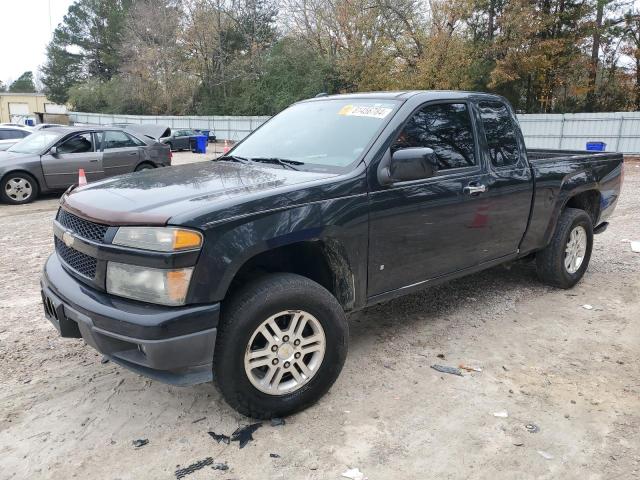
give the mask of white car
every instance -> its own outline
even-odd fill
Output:
[[[6,126],[0,125],[0,151],[5,150],[12,146],[19,141],[28,136],[33,132],[30,128],[26,127],[14,126]]]
[[[33,131],[36,131],[44,129],[53,128],[63,127],[67,126],[62,124],[46,123],[39,123],[41,124],[37,124],[33,127],[31,127]]]

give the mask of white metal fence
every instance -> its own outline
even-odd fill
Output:
[[[527,146],[531,148],[544,148],[585,150],[587,142],[593,142],[598,141],[606,143],[606,151],[613,151],[627,153],[640,153],[640,112],[607,112],[605,113],[548,114],[522,114],[518,116]]]
[[[584,150],[587,142],[606,142],[606,150],[627,153],[640,153],[640,112],[608,112],[603,113],[553,114],[522,114],[518,116],[527,146],[533,148],[565,149]],[[146,116],[102,114],[70,112],[70,119],[77,123],[101,124],[122,123],[155,123],[177,128],[209,129],[220,139],[239,141],[267,120],[268,116]]]

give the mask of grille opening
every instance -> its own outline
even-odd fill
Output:
[[[55,248],[60,258],[71,268],[86,277],[93,279],[96,275],[97,259],[67,246],[60,240],[56,236],[55,241]]]
[[[63,226],[67,229],[73,232],[79,236],[86,239],[95,241],[102,242],[109,226],[96,223],[84,219],[70,213],[62,209],[59,209],[56,219]]]

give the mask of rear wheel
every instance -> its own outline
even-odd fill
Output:
[[[39,188],[35,179],[29,174],[21,172],[7,174],[0,183],[0,194],[5,202],[13,204],[24,204],[32,202],[38,196]]]
[[[247,286],[223,306],[222,320],[219,328],[213,365],[214,377],[225,399],[233,408],[250,417],[265,418],[287,415],[305,408],[319,399],[330,387],[339,375],[347,354],[348,328],[344,312],[334,296],[320,285],[304,277],[292,274],[272,274]]]
[[[593,245],[593,226],[590,216],[582,210],[567,207],[562,213],[550,244],[536,255],[536,263],[538,276],[544,283],[561,288],[571,288],[581,279],[588,267]]]
[[[155,166],[150,163],[145,162],[140,164],[135,168],[135,170],[136,172],[146,170],[150,170],[155,168]]]

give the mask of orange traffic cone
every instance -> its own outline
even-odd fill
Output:
[[[224,142],[223,153],[225,154],[230,150],[230,146],[228,144],[228,140],[225,139]]]
[[[79,171],[78,182],[78,186],[83,186],[87,184],[87,181],[84,169],[80,167]]]

